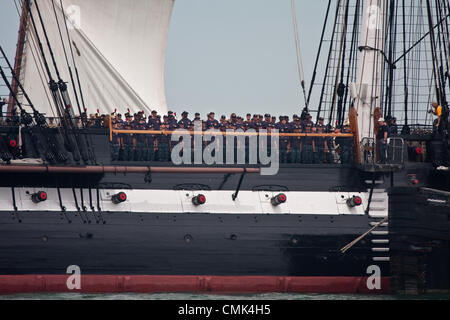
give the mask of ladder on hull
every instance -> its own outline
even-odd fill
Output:
[[[365,182],[368,187],[368,191],[371,194],[369,203],[366,212],[370,218],[370,227],[372,228],[379,225],[377,229],[371,232],[371,238],[373,258],[373,262],[390,262],[389,233],[389,222],[385,222],[380,225],[379,224],[389,216],[389,199],[384,186],[384,180],[380,180],[378,181],[367,181]]]

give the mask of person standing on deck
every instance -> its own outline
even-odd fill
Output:
[[[433,108],[430,112],[437,116],[437,120],[435,124],[435,127],[439,129],[441,128],[443,123],[443,111],[442,107],[437,103],[439,102],[434,101],[432,104],[432,108]],[[440,130],[439,131],[439,133],[441,133]]]
[[[280,137],[280,163],[284,164],[288,163],[288,150],[290,141],[290,137],[283,136],[283,134],[287,134],[290,133],[290,127],[288,123],[288,118],[284,116],[285,117],[280,117],[280,122],[277,126],[278,131],[279,129]]]
[[[302,152],[303,164],[312,164],[313,162],[313,154],[314,150],[313,149],[313,138],[309,135],[308,135],[303,139],[302,148]],[[307,121],[307,122],[303,124],[305,134],[312,134],[313,129],[312,129],[314,125],[313,125],[312,121]]]
[[[131,161],[133,157],[133,150],[134,146],[133,141],[133,134],[131,133],[127,133],[123,135],[124,151],[124,161]],[[128,131],[132,130],[132,117],[129,113],[126,116],[126,121],[124,124],[124,130],[128,130]]]
[[[378,122],[379,122],[379,126],[377,134],[378,149],[379,155],[378,159],[382,164],[386,164],[387,160],[387,141],[389,137],[389,129],[386,123],[384,118],[380,118]]]
[[[302,163],[302,139],[304,139],[300,136],[293,136],[295,137],[291,137],[291,163],[295,164],[299,164]],[[299,134],[299,135],[303,133],[303,127],[300,122],[298,122],[291,125],[294,134]]]
[[[147,145],[147,159],[145,159],[149,162],[154,162],[155,160],[155,135],[153,134],[148,134],[146,135]],[[156,131],[155,128],[157,119],[153,120],[151,116],[150,116],[147,123],[145,127],[147,131]],[[158,128],[159,130],[159,125]]]
[[[171,138],[169,135],[169,131],[170,123],[166,120],[161,126],[161,131],[163,131],[163,134],[159,135],[157,139],[159,159],[160,162],[169,162],[170,150],[170,142]]]
[[[322,164],[324,163],[325,151],[325,141],[324,137],[319,136],[314,138],[314,147],[315,151],[314,156],[314,163],[317,164]],[[315,127],[315,132],[313,133],[320,134],[324,134],[324,126],[319,124]]]

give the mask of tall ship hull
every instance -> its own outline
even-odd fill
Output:
[[[448,195],[430,191],[448,182],[449,177],[435,171],[432,166],[412,164],[400,171],[387,173],[365,172],[364,168],[323,165],[284,165],[277,176],[270,178],[251,173],[249,168],[238,190],[241,175],[238,168],[216,167],[217,173],[188,173],[196,167],[175,167],[160,162],[147,181],[141,173],[106,173],[117,164],[105,161],[101,174],[93,175],[87,172],[88,167],[79,167],[76,173],[57,173],[57,169],[71,171],[66,167],[51,167],[15,165],[0,169],[1,181],[0,243],[2,254],[0,261],[0,292],[5,293],[44,292],[74,292],[67,287],[69,266],[79,266],[81,273],[81,292],[204,292],[221,293],[296,292],[329,293],[419,293],[432,290],[449,290],[449,223]],[[285,194],[288,201],[276,208],[269,202],[279,193]],[[191,200],[201,193],[208,200],[200,210]],[[128,201],[118,204],[112,203],[112,197],[120,192],[126,193]],[[362,198],[362,205],[354,208],[348,207],[347,200],[355,196]],[[34,203],[31,196],[41,191],[46,193],[47,201]],[[99,150],[108,136],[96,134]],[[412,172],[421,185],[412,187],[409,176]],[[342,249],[363,237],[347,250]],[[136,167],[151,171],[149,167]]]
[[[305,96],[304,123],[297,116],[290,130],[282,118],[275,131],[259,129],[240,142],[234,151],[246,155],[253,137],[272,137],[272,155],[281,152],[278,174],[266,175],[260,152],[253,164],[245,159],[224,166],[216,149],[210,155],[221,161],[195,165],[170,161],[168,136],[178,134],[156,118],[140,119],[140,115],[167,111],[164,89],[164,55],[173,0],[134,0],[133,7],[119,0],[89,2],[78,0],[23,1],[18,51],[10,82],[1,67],[0,72],[11,95],[7,112],[0,126],[0,294],[52,292],[120,293],[124,292],[283,293],[415,294],[450,291],[450,211],[449,136],[444,117],[448,108],[444,70],[446,52],[443,22],[448,20],[449,1],[436,0],[420,5],[422,18],[428,18],[428,29],[421,25],[416,34],[402,33],[403,55],[395,62],[398,1],[337,1],[335,19],[331,19],[330,0],[312,83],[316,84],[317,69],[323,61],[328,65],[317,110],[311,110],[311,91],[306,94],[298,33],[296,39],[301,85]],[[421,76],[407,70],[417,59],[409,54],[432,44],[433,68],[427,98],[437,98],[434,114],[440,118],[431,127],[429,113],[422,111]],[[203,131],[188,133],[188,137],[200,136],[200,152],[207,151],[211,145],[201,138],[210,134],[233,139],[242,132]],[[402,132],[394,132],[395,121],[385,130],[383,117],[390,118],[402,111],[405,116]],[[88,118],[86,105],[103,105],[109,116]],[[123,128],[118,127],[117,105],[131,105]],[[394,83],[394,72],[404,59],[402,91]],[[412,115],[425,118],[415,131],[407,117]],[[326,61],[320,60],[323,44],[331,43]],[[325,39],[327,21],[333,21],[331,39]],[[288,161],[286,154],[297,154],[307,155],[301,160]],[[318,123],[328,120],[328,125],[312,123],[310,113],[317,114]],[[117,51],[116,39],[123,40],[125,52]],[[146,153],[167,154],[159,159],[142,156]],[[54,114],[59,126],[50,126],[48,116]],[[408,96],[408,87],[414,82],[418,89]],[[84,12],[83,20],[76,21],[77,8]],[[102,36],[102,25],[115,32]],[[136,72],[135,61],[143,61],[141,72]],[[405,96],[399,112],[397,96]],[[233,115],[227,125],[236,130]],[[407,16],[403,1],[404,27]],[[203,123],[214,125],[214,117]],[[173,140],[172,148],[182,143]],[[183,156],[192,150],[184,148]],[[294,28],[299,29],[294,15]],[[256,115],[255,126],[261,125]]]

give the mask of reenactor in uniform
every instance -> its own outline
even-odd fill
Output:
[[[157,115],[156,118],[152,119],[152,122],[153,130],[158,131],[160,130],[162,122],[161,117],[160,115]]]
[[[185,112],[182,113],[182,118],[178,123],[178,127],[181,129],[185,129],[190,127],[192,123],[192,122],[188,117],[189,113],[185,111]],[[180,127],[181,123],[183,126],[183,128]]]
[[[296,127],[300,125],[300,126],[302,125],[300,119],[297,115],[294,115],[293,117],[293,121],[290,123],[289,124],[292,130]]]
[[[272,118],[271,122],[273,126],[275,126],[277,121],[276,117],[272,117]]]
[[[135,134],[136,146],[135,162],[136,161],[146,161],[147,159],[146,144],[146,135],[142,134]],[[134,126],[134,130],[139,131],[144,131],[146,128],[146,121],[142,118],[142,114],[138,114],[138,118],[136,122],[135,120]]]
[[[324,163],[325,151],[325,141],[324,137],[315,137],[314,142],[314,147],[315,151],[314,156],[314,163],[317,164],[322,164]],[[322,134],[326,133],[325,132],[325,128],[324,126],[320,124],[320,120],[319,119],[319,124],[314,128],[313,129],[313,133]],[[323,119],[322,122],[323,124]]]
[[[162,162],[169,162],[170,154],[170,142],[171,138],[168,132],[169,130],[169,126],[170,126],[169,122],[164,122],[161,126],[161,131],[165,132],[157,137],[157,144],[159,161]]]
[[[119,159],[120,144],[119,135],[115,133],[112,134],[111,149],[111,160],[114,161],[118,161]],[[118,120],[118,115],[117,117],[113,117],[111,123],[113,131],[114,130],[120,130],[120,128]]]
[[[296,137],[291,137],[291,163],[299,164],[302,163],[302,143],[303,137],[299,136],[294,136]],[[303,127],[300,122],[296,123],[291,124],[291,126],[293,133],[298,134],[304,133],[303,132]]]
[[[252,116],[251,114],[247,114],[246,119],[244,123],[244,127],[247,129],[245,130],[254,129],[254,122],[252,120]]]
[[[208,120],[206,122],[206,128],[207,130],[212,129],[218,129],[219,127],[219,123],[216,119],[215,121],[215,114],[216,113],[212,112],[208,115]]]
[[[312,164],[313,162],[313,155],[314,151],[313,144],[313,138],[310,136],[306,136],[303,140],[302,147],[302,151],[303,163],[306,164]],[[304,133],[307,134],[312,134],[314,125],[313,125],[312,121],[308,121],[304,123]]]
[[[288,118],[289,117],[280,117],[280,122],[277,127],[279,131],[280,135],[280,145],[279,144],[280,152],[280,163],[288,163],[288,150],[290,141],[290,137],[281,136],[283,134],[285,134],[290,133],[290,129],[288,123],[287,124]]]
[[[271,115],[269,114],[265,114],[265,118],[263,122],[262,123],[262,129],[267,129],[271,122]]]
[[[168,116],[169,130],[173,131],[173,130],[177,129],[178,124],[174,114],[172,111],[169,111]]]
[[[303,130],[306,131],[306,127],[311,127],[311,131],[312,133],[312,128],[314,125],[313,121],[312,120],[312,116],[309,114],[306,115],[306,119],[307,120],[303,121]]]
[[[154,162],[155,160],[155,135],[153,134],[149,134],[145,135],[147,142],[147,155],[146,153],[147,159],[145,159],[149,162]],[[155,131],[155,128],[154,123],[159,120],[154,120],[150,117],[149,116],[149,120],[146,126],[146,130],[149,131]]]
[[[220,120],[219,127],[219,131],[221,127],[224,126],[226,127],[227,119],[226,121],[226,116],[224,115],[222,115]]]
[[[157,121],[158,117],[157,111],[152,111],[152,115],[150,116],[148,120],[149,120],[148,123],[150,123],[151,121],[152,125],[153,126],[154,126],[156,121]]]
[[[129,133],[127,133],[123,135],[124,150],[124,161],[131,161],[133,157],[134,142],[133,141],[133,134]],[[124,130],[132,130],[132,117],[129,113],[126,116],[126,122],[124,122]]]

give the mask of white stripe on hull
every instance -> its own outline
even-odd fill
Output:
[[[235,202],[232,198],[234,191],[185,191],[163,190],[100,190],[100,204],[97,203],[97,191],[92,188],[92,204],[96,209],[99,204],[103,212],[165,213],[177,214],[184,213],[209,213],[232,214],[295,214],[304,215],[309,214],[332,215],[364,215],[368,204],[369,193],[310,192],[284,192],[287,197],[287,202],[278,206],[272,206],[271,199],[281,192],[247,191],[240,191]],[[15,188],[16,204],[18,211],[61,211],[61,207],[57,189],[37,188]],[[12,211],[14,207],[11,188],[0,188],[0,211]],[[77,211],[77,207],[72,189],[60,189],[62,205],[70,212]],[[47,193],[48,198],[45,202],[35,203],[31,200],[31,195],[42,190]],[[362,197],[363,203],[360,207],[350,208],[347,204],[347,199],[356,196]],[[127,201],[120,204],[113,204],[112,196],[124,191],[127,195]],[[206,205],[196,206],[192,203],[192,199],[199,194],[206,195]],[[90,208],[88,189],[83,189],[84,206]],[[77,206],[82,207],[80,189],[76,189]],[[389,195],[385,194],[386,200]]]

